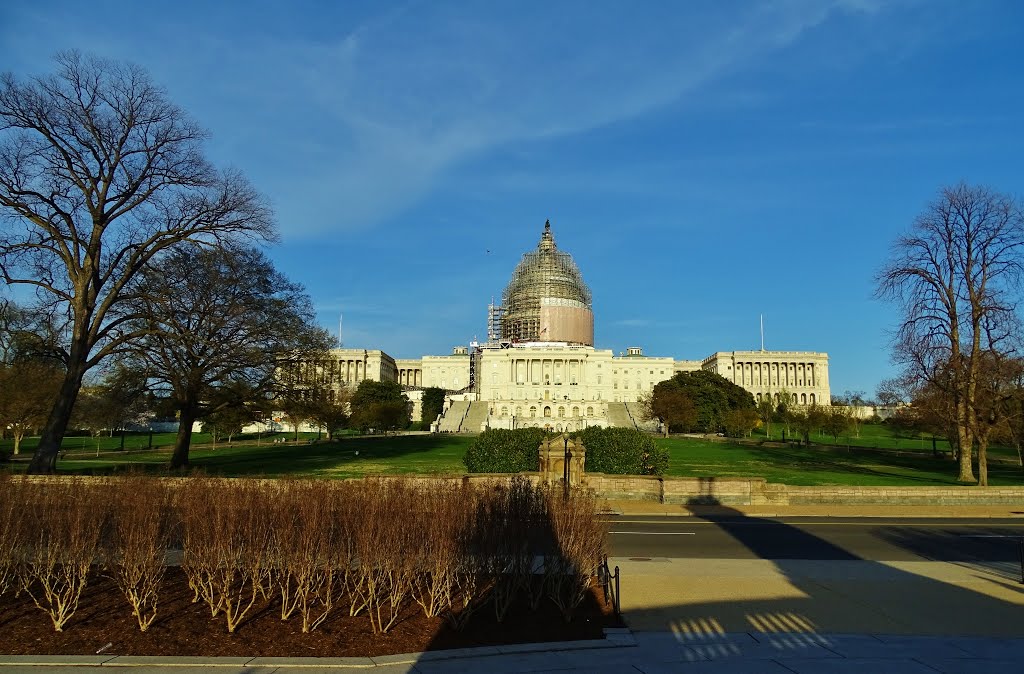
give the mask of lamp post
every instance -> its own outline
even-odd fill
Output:
[[[569,495],[570,481],[570,467],[571,453],[569,449],[569,441],[567,437],[563,438],[564,444],[563,484],[564,488],[563,494],[565,499],[567,500]]]

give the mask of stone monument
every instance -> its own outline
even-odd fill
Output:
[[[543,481],[548,485],[567,481],[569,487],[581,486],[585,463],[586,450],[582,442],[565,434],[561,434],[543,440],[539,447],[539,455],[540,471]]]

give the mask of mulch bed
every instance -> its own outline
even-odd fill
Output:
[[[347,606],[336,606],[329,618],[312,633],[302,634],[299,616],[281,622],[277,602],[258,603],[233,635],[227,633],[223,616],[211,619],[206,603],[191,603],[192,593],[180,568],[171,568],[165,577],[157,619],[146,633],[140,632],[127,602],[111,579],[97,573],[84,592],[78,610],[61,633],[55,632],[47,613],[37,608],[24,593],[15,599],[9,591],[0,601],[0,654],[113,655],[317,657],[369,656],[490,645],[603,638],[603,628],[621,625],[604,602],[600,588],[595,586],[570,623],[566,623],[555,606],[547,599],[535,613],[524,606],[514,606],[501,624],[496,621],[492,605],[482,606],[463,631],[454,631],[444,619],[427,619],[418,605],[411,601],[397,624],[386,634],[374,634],[367,616],[348,617]]]

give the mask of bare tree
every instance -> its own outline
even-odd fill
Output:
[[[214,251],[184,244],[162,256],[141,277],[133,304],[141,317],[130,324],[141,336],[128,347],[127,361],[167,392],[179,414],[179,429],[170,467],[187,467],[193,422],[212,413],[244,403],[234,392],[255,399],[272,395],[277,385],[279,364],[282,359],[316,358],[333,345],[334,340],[325,330],[313,326],[313,306],[301,286],[286,279],[258,249],[230,246]]]
[[[907,375],[942,391],[951,400],[959,450],[959,482],[975,482],[971,453],[977,438],[978,391],[983,373],[983,354],[1012,354],[1016,322],[1016,294],[1021,276],[1024,247],[1024,219],[1020,204],[1010,197],[982,187],[960,184],[942,189],[936,198],[916,220],[911,231],[896,240],[888,263],[877,275],[877,295],[898,302],[903,317],[894,341],[894,359],[904,367]]]
[[[138,67],[68,52],[57,55],[57,73],[21,81],[9,73],[0,76],[0,272],[7,283],[33,286],[41,302],[67,319],[60,352],[67,371],[29,470],[52,473],[75,399],[86,372],[136,336],[125,323],[130,318],[124,300],[132,296],[132,282],[157,253],[188,240],[214,244],[237,235],[272,237],[272,215],[261,197],[239,173],[217,171],[204,157],[200,148],[205,133]]]
[[[320,385],[312,388],[306,409],[309,420],[325,431],[327,441],[333,440],[335,431],[343,428],[349,417],[351,390],[342,385],[336,389],[328,386]]]

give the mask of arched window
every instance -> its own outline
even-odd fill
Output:
[[[796,393],[792,394],[792,402],[795,404],[799,403],[798,402],[798,397]]]
[[[565,408],[560,406],[558,409],[558,417],[560,418],[564,418],[565,414]]]
[[[546,418],[550,418],[552,415],[552,410],[550,406],[545,406],[543,409],[543,416]]]
[[[815,394],[811,393],[813,394],[810,394],[809,399],[811,404],[815,404]]]
[[[807,402],[807,398],[806,394],[801,394],[801,404],[806,404]]]
[[[588,417],[594,415],[594,411],[593,407],[587,407],[586,413]]]
[[[522,408],[518,406],[515,409],[515,415],[518,416],[522,416]]]
[[[530,417],[536,417],[537,409],[535,406],[531,406],[529,412],[530,410]]]
[[[577,405],[572,408],[572,416],[577,418],[580,414],[580,409]]]

